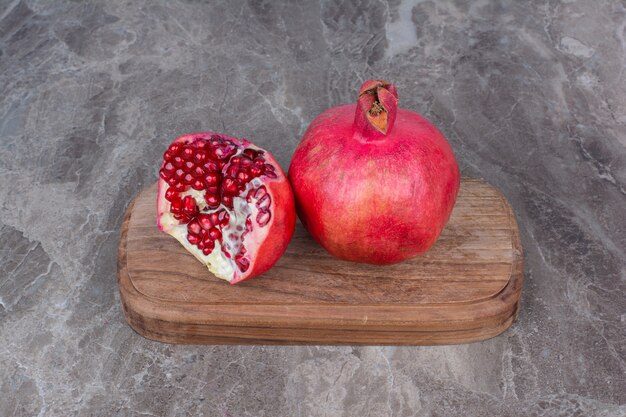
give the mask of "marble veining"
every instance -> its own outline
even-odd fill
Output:
[[[112,1],[0,0],[0,416],[488,416],[626,416],[626,5],[621,1],[491,1],[373,0],[273,2],[269,1]],[[324,108],[353,100],[362,80],[373,77],[388,78],[398,86],[402,106],[421,112],[441,129],[453,146],[464,175],[482,177],[502,190],[515,209],[526,254],[522,309],[516,324],[501,336],[476,344],[440,347],[360,347],[172,346],[144,340],[127,326],[121,313],[115,279],[116,249],[124,208],[137,192],[155,180],[162,151],[172,138],[189,131],[216,130],[248,138],[271,150],[285,169],[305,127]]]

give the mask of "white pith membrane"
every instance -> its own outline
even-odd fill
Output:
[[[204,190],[200,191],[192,188],[179,193],[181,201],[185,196],[192,196],[199,209],[199,214],[209,214],[219,212],[223,210],[229,214],[228,225],[219,228],[223,237],[214,241],[214,249],[207,255],[196,245],[188,241],[188,222],[176,219],[170,210],[172,204],[164,198],[169,185],[161,177],[159,181],[158,212],[159,224],[162,230],[175,238],[217,277],[232,282],[238,282],[239,278],[252,270],[259,246],[266,238],[270,228],[271,218],[261,226],[257,221],[257,216],[260,212],[259,205],[266,212],[272,213],[271,197],[259,202],[259,198],[265,194],[269,194],[262,179],[258,177],[250,179],[238,196],[233,197],[233,205],[232,209],[223,204],[214,209],[209,209],[204,196]],[[244,271],[241,270],[234,258],[239,254],[242,244],[245,249],[245,257],[251,265]],[[240,148],[230,159],[241,155],[244,149]],[[225,255],[224,250],[230,255]],[[245,223],[249,219],[248,225]]]

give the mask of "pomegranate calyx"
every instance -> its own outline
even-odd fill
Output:
[[[383,80],[368,80],[362,86],[359,92],[357,103],[357,112],[355,116],[355,126],[357,131],[360,132],[366,141],[379,138],[391,132],[395,120],[398,104],[398,95],[394,85]]]

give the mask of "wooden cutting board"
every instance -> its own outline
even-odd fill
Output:
[[[464,343],[491,338],[507,329],[516,317],[523,278],[522,253],[516,221],[509,205],[501,193],[481,180],[464,178],[451,219],[434,247],[426,254],[402,263],[384,267],[346,262],[333,258],[314,242],[299,223],[286,253],[272,269],[262,276],[233,286],[215,277],[173,238],[156,228],[156,184],[141,192],[129,206],[122,226],[118,256],[118,282],[124,314],[131,327],[146,338],[171,343],[212,344],[311,344],[424,345]]]

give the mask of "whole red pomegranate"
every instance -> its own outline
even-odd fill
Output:
[[[296,151],[289,169],[289,176],[295,195],[297,212],[303,224],[315,239],[331,254],[341,259],[376,264],[390,264],[410,258],[427,251],[434,243],[448,220],[454,205],[460,182],[459,169],[451,147],[441,133],[418,113],[398,108],[398,95],[394,85],[382,80],[369,80],[362,85],[356,104],[348,104],[326,110],[311,123]]]
[[[175,139],[164,154],[158,185],[157,224],[160,229],[174,237],[215,275],[234,284],[254,277],[270,269],[283,254],[293,234],[295,223],[295,212],[292,191],[284,173],[278,164],[268,152],[255,146],[250,142],[216,133],[209,132],[189,134]]]

